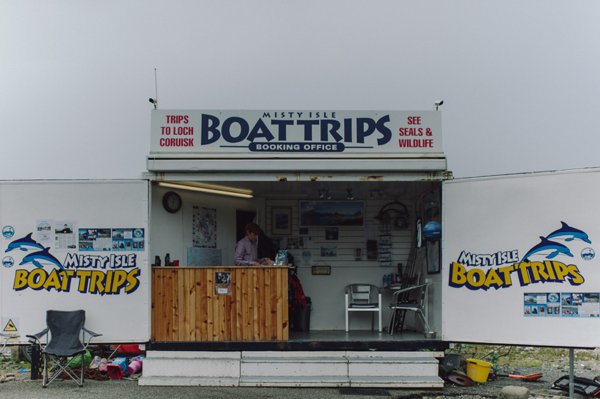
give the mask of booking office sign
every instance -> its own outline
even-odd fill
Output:
[[[74,291],[84,294],[116,295],[125,294],[130,294],[136,291],[140,284],[139,278],[140,272],[137,262],[137,254],[109,254],[95,255],[67,252],[64,259],[60,259],[52,252],[50,247],[45,247],[32,238],[32,232],[24,236],[12,240],[5,251],[4,259],[11,258],[10,266],[3,261],[4,267],[15,268],[13,287],[14,291],[22,291],[27,290],[66,293]]]
[[[354,153],[363,156],[367,154],[386,154],[393,156],[420,153],[442,154],[441,129],[441,113],[434,111],[326,111],[295,110],[281,111],[265,110],[247,111],[173,110],[152,110],[151,154],[196,153],[204,157],[221,157],[225,154],[238,158],[290,157],[319,158],[343,157]]]

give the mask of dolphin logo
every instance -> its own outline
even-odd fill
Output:
[[[541,242],[529,250],[523,258],[524,261],[528,261],[529,256],[540,252],[547,251],[554,251],[545,257],[551,260],[559,254],[563,254],[568,256],[573,257],[572,253],[570,252],[569,248],[562,244],[548,240],[548,239],[540,235]]]
[[[43,268],[42,262],[48,262],[53,264],[59,268],[66,273],[66,271],[63,267],[59,260],[49,253],[50,246],[40,251],[29,254],[24,257],[20,264],[21,265],[28,263],[32,263],[39,268]]]
[[[33,233],[29,233],[28,235],[22,238],[12,241],[8,246],[5,252],[9,252],[15,249],[19,249],[25,252],[28,248],[27,247],[34,249],[39,249],[43,250],[44,247],[31,238],[32,234]]]
[[[587,243],[592,244],[588,237],[586,233],[578,229],[571,227],[564,222],[561,221],[562,227],[554,232],[547,236],[548,239],[553,238],[557,238],[567,236],[569,237],[564,239],[566,241],[572,241],[575,239],[579,239]]]

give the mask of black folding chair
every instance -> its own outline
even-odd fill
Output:
[[[67,311],[48,310],[46,318],[47,326],[44,330],[34,335],[27,335],[31,343],[39,347],[40,353],[44,360],[43,373],[43,387],[45,388],[64,372],[82,388],[84,380],[84,355],[90,343],[91,339],[102,335],[92,332],[84,327],[85,319],[85,310]],[[79,377],[69,366],[81,355],[81,372]],[[51,370],[52,374],[48,379],[48,368],[51,362],[55,362]],[[45,335],[47,344],[42,344],[42,339]],[[86,343],[86,334],[90,336]],[[50,337],[48,341],[48,333]]]

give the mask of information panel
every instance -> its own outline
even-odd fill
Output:
[[[600,347],[600,265],[596,256],[600,248],[600,214],[595,211],[600,193],[600,169],[465,179],[444,182],[443,203],[443,338],[447,341],[570,347]]]
[[[86,327],[101,334],[94,342],[145,342],[149,340],[150,308],[147,303],[150,296],[150,272],[147,249],[148,215],[148,182],[144,180],[69,180],[0,182],[0,219],[3,233],[0,245],[3,266],[0,270],[0,316],[3,323],[1,331],[14,336],[14,342],[27,343],[26,335],[37,333],[46,327],[46,311],[50,309],[59,310],[75,310],[82,309],[86,311]]]

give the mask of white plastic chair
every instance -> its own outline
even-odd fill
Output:
[[[346,332],[349,332],[349,312],[378,312],[379,327],[377,331],[382,332],[382,291],[380,287],[370,284],[351,284],[345,287],[345,322]]]

